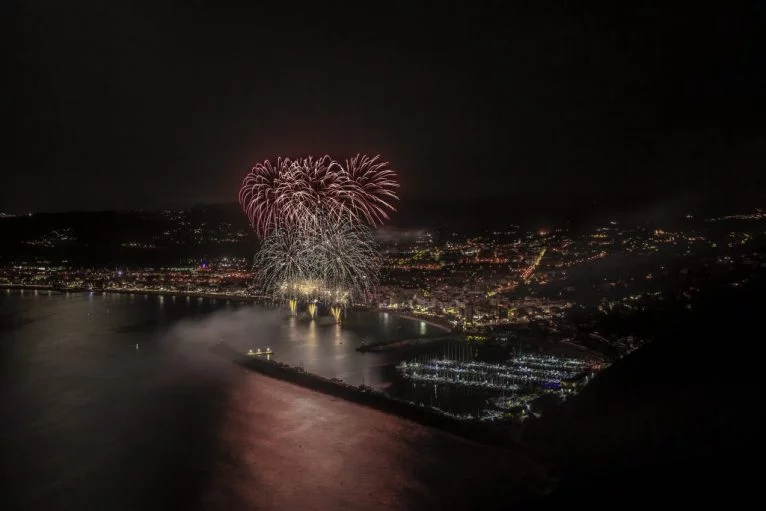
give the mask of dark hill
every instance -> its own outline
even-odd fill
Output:
[[[762,315],[766,285],[762,272],[748,287],[739,289],[728,288],[709,293],[701,303],[690,311],[679,310],[646,317],[657,334],[655,342],[616,363],[597,378],[582,394],[526,428],[525,439],[555,467],[562,483],[544,503],[567,506],[594,505],[598,507],[623,503],[704,502],[715,496],[737,502],[753,491],[754,467],[760,464],[755,451],[761,436],[761,405],[763,365],[759,358],[763,336]]]

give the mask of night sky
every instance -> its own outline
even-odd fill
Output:
[[[282,155],[382,153],[400,173],[403,200],[526,196],[544,202],[568,194],[596,198],[611,195],[662,197],[695,193],[733,194],[766,189],[766,125],[764,119],[766,3],[746,7],[729,1],[708,10],[701,6],[628,8],[623,1],[607,7],[588,3],[510,2],[432,2],[432,7],[396,6],[387,2],[318,2],[311,8],[288,8],[283,1],[249,8],[222,8],[223,1],[129,2],[21,1],[13,5],[6,79],[11,85],[10,130],[13,136],[0,179],[0,212],[119,208],[160,208],[235,201],[241,178],[255,161]]]

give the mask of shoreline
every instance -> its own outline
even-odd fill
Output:
[[[442,331],[440,332],[425,336],[415,337],[411,337],[379,341],[367,344],[363,344],[356,348],[356,351],[363,353],[371,352],[378,353],[395,350],[443,341],[451,339],[460,340],[462,335],[455,331],[446,321],[429,317],[421,317],[415,314],[401,311],[393,311],[385,309],[373,308],[379,314],[391,314],[400,318],[412,321],[420,321],[430,325]]]
[[[59,288],[47,285],[15,284],[0,284],[0,289],[48,291],[63,293],[107,293],[141,295],[176,296],[195,298],[218,299],[244,302],[263,303],[269,302],[268,297],[251,296],[223,293],[209,293],[190,291],[168,290],[136,289],[113,288],[107,289],[90,290],[83,288]],[[370,306],[367,310],[380,314],[387,313],[405,319],[423,322],[441,330],[446,334],[450,333],[455,334],[454,328],[444,319],[418,315],[413,313]]]
[[[387,313],[401,318],[420,321],[424,322],[429,325],[433,326],[442,330],[446,333],[454,333],[454,327],[447,321],[441,318],[436,318],[428,316],[421,316],[414,313],[388,309],[382,309],[378,307],[370,309],[382,313]]]
[[[246,302],[261,303],[267,301],[262,297],[255,297],[227,294],[191,292],[174,290],[165,290],[113,289],[115,288],[106,289],[90,290],[82,288],[59,288],[43,285],[0,284],[0,289],[40,291],[50,291],[60,293],[107,293],[134,295],[176,296],[194,298],[217,299]]]
[[[411,321],[420,321],[440,330],[441,332],[427,336],[379,341],[357,347],[356,351],[363,353],[369,352],[378,353],[400,349],[447,340],[454,337],[457,341],[461,339],[461,334],[455,331],[450,324],[440,318],[422,317],[413,313],[395,310],[382,309],[377,307],[369,307],[368,311],[380,314],[388,314]],[[146,295],[196,298],[242,302],[264,305],[269,301],[263,297],[245,296],[223,293],[207,293],[180,291],[124,289],[114,289],[90,290],[83,288],[69,289],[40,285],[0,284],[0,289],[26,291],[44,291],[60,293],[98,293],[105,294],[110,293],[126,295]]]

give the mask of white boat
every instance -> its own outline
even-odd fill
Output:
[[[252,348],[248,350],[247,355],[250,356],[262,356],[269,355],[273,354],[273,351],[269,348],[268,347],[264,349],[258,348],[254,351]]]

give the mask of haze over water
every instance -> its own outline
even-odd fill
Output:
[[[197,509],[254,507],[260,509],[453,508],[485,502],[522,499],[539,486],[536,468],[516,454],[476,445],[427,427],[246,371],[209,352],[209,347],[220,338],[245,344],[251,339],[276,339],[286,329],[297,337],[270,347],[299,357],[307,368],[332,359],[350,375],[361,371],[373,379],[380,358],[361,356],[367,366],[349,363],[360,334],[315,324],[315,338],[301,336],[309,324],[290,325],[283,312],[262,311],[252,305],[192,300],[122,295],[53,294],[0,292],[0,349],[2,366],[0,396],[3,472],[11,508],[40,509]],[[387,335],[369,327],[369,336]]]

